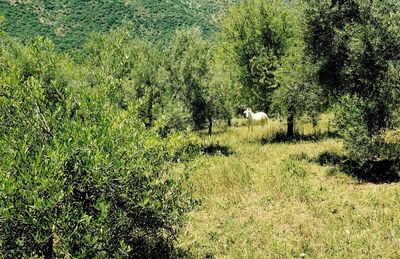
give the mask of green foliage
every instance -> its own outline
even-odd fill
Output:
[[[381,3],[371,3],[361,0],[340,3],[328,1],[315,1],[308,10],[308,20],[306,37],[308,50],[312,58],[319,63],[318,78],[332,98],[348,93],[356,94],[363,98],[376,101],[380,100],[387,100],[387,104],[383,104],[386,111],[390,111],[393,101],[393,81],[397,76],[391,71],[398,66],[398,53],[400,53],[398,28],[399,5],[387,0]],[[375,120],[377,125],[370,125],[371,130],[377,130],[376,126],[384,127],[386,114],[380,118],[371,118],[371,123]]]
[[[341,101],[341,105],[338,105],[336,111],[336,118],[338,130],[344,140],[346,145],[346,149],[348,150],[350,157],[354,158],[355,160],[364,162],[369,159],[375,155],[380,154],[375,152],[376,147],[374,147],[373,142],[368,133],[368,129],[365,121],[363,117],[364,116],[363,111],[365,104],[360,98],[352,97],[346,94]]]
[[[2,255],[8,257],[111,257],[164,257],[172,255],[173,242],[179,227],[183,222],[185,212],[190,208],[192,201],[184,186],[186,174],[173,170],[174,162],[188,159],[199,151],[193,137],[189,135],[175,135],[162,139],[153,132],[145,129],[138,119],[138,110],[133,103],[122,109],[117,98],[113,97],[114,84],[112,80],[97,82],[90,86],[81,83],[76,85],[64,69],[69,62],[65,57],[55,54],[53,45],[47,40],[40,38],[33,40],[25,47],[18,45],[15,41],[2,38],[0,49],[0,122],[0,155],[1,159],[0,170],[1,179],[0,190],[0,250]]]
[[[293,21],[291,30],[292,34],[287,40],[287,48],[280,65],[276,72],[276,79],[279,86],[273,94],[272,103],[272,112],[285,116],[291,119],[305,115],[310,116],[314,125],[316,126],[318,114],[322,111],[323,105],[323,100],[320,88],[315,77],[315,70],[316,68],[305,54],[304,29],[304,4],[293,1],[289,7],[291,20]]]
[[[154,128],[161,136],[165,136],[175,131],[182,131],[190,128],[198,130],[203,128],[207,122],[212,126],[213,118],[225,118],[229,116],[225,104],[222,85],[216,83],[212,78],[217,78],[211,71],[211,66],[217,64],[212,62],[212,58],[208,43],[203,39],[199,29],[190,29],[178,31],[170,45],[163,49],[157,49],[153,44],[136,38],[125,29],[113,31],[110,35],[98,34],[93,34],[90,40],[86,43],[86,48],[81,54],[80,60],[90,72],[86,80],[91,84],[97,84],[103,82],[110,84],[111,95],[121,108],[125,108],[131,104],[135,104],[140,120],[149,128]]]
[[[380,135],[387,129],[396,127],[396,116],[398,116],[399,88],[398,89],[399,76],[398,72],[400,52],[400,25],[399,21],[400,6],[397,2],[389,1],[374,2],[360,0],[356,1],[312,1],[312,5],[308,10],[308,19],[306,39],[310,55],[319,66],[318,77],[329,99],[335,101],[348,94],[339,113],[339,123],[342,135],[346,141],[350,156],[356,160],[377,159],[378,150],[383,144]],[[352,103],[347,98],[356,102]]]
[[[0,35],[2,35],[3,31],[4,16],[0,16],[0,30],[1,28],[0,32],[1,34]]]
[[[105,81],[112,85],[110,93],[121,108],[125,108],[130,104],[135,103],[138,110],[139,117],[144,124],[149,127],[154,125],[155,116],[160,114],[164,103],[161,94],[165,88],[165,79],[166,75],[162,71],[162,56],[161,52],[156,50],[150,43],[136,39],[131,33],[124,29],[114,30],[110,35],[94,33],[86,44],[86,48],[81,58],[86,68],[91,69],[90,76],[86,79],[92,84],[96,84]],[[163,94],[167,97],[167,92]]]
[[[5,17],[4,30],[12,36],[19,36],[23,40],[28,40],[36,36],[41,36],[54,37],[55,35],[49,26],[44,25],[40,23],[38,15],[30,8],[18,3],[12,4],[8,1],[0,1],[0,15],[3,15]]]
[[[213,62],[214,60],[213,54],[210,50],[210,44],[203,39],[198,28],[184,30],[178,31],[173,41],[168,55],[167,68],[173,93],[173,99],[188,109],[190,113],[192,126],[195,130],[204,128],[205,124],[208,123],[210,134],[212,129],[212,120],[216,118],[227,118],[230,116],[225,99],[228,94],[223,90],[225,85],[220,83],[220,79],[221,74],[218,74],[217,64]]]
[[[211,68],[213,89],[215,90],[215,94],[222,96],[223,103],[219,106],[224,108],[220,114],[222,114],[229,119],[234,116],[238,115],[242,116],[243,110],[239,109],[245,106],[241,98],[240,84],[238,78],[238,74],[237,67],[233,66],[229,59],[227,59],[225,50],[225,46],[218,41],[213,43],[213,61],[211,64]]]
[[[207,94],[207,86],[209,79],[209,73],[208,60],[210,56],[208,49],[207,43],[203,40],[199,29],[187,30],[178,31],[173,41],[171,47],[168,60],[168,69],[170,76],[172,85],[174,86],[175,96],[187,106],[191,114],[193,126],[194,129],[202,129],[207,120],[207,115],[209,112],[209,106],[206,94]]]
[[[336,106],[336,124],[339,134],[343,138],[349,157],[360,165],[362,165],[370,161],[383,161],[381,160],[394,161],[400,159],[400,147],[399,142],[389,140],[387,134],[383,131],[378,134],[371,134],[368,125],[368,120],[366,119],[369,103],[360,98],[355,96],[345,95],[341,100],[340,104]]]
[[[245,105],[250,106],[254,109],[260,109],[269,111],[273,93],[277,86],[275,73],[286,50],[289,39],[292,33],[292,22],[289,9],[284,2],[279,3],[273,1],[253,0],[249,0],[241,3],[230,11],[227,18],[222,22],[221,29],[220,40],[224,47],[226,58],[231,60],[232,64],[240,74],[238,77],[241,87],[240,92],[245,103]]]
[[[315,69],[310,61],[304,56],[304,13],[305,5],[300,1],[279,2],[256,0],[243,2],[231,11],[226,19],[222,24],[222,31],[220,35],[221,52],[225,54],[224,58],[230,60],[230,65],[236,73],[232,81],[238,80],[241,86],[236,91],[236,96],[240,96],[242,100],[241,107],[250,106],[254,109],[267,111],[273,114],[287,116],[288,120],[288,137],[292,139],[294,132],[294,121],[295,117],[307,114],[311,116],[315,122],[322,103],[320,89],[315,82],[313,75]]]
[[[300,53],[293,53],[286,57],[285,58],[281,66],[277,72],[277,80],[281,86],[274,92],[272,106],[272,111],[280,115],[288,116],[288,115],[292,114],[296,116],[308,115],[312,117],[316,117],[322,107],[323,100],[321,97],[321,91],[315,80],[313,77],[314,68],[312,64],[308,62],[304,56]]]
[[[173,80],[167,70],[166,51],[158,49],[147,41],[139,40],[126,30],[122,29],[111,32],[111,35],[94,33],[87,43],[81,59],[87,69],[91,70],[90,75],[86,80],[92,84],[96,84],[107,81],[111,86],[112,94],[121,108],[125,108],[129,105],[134,104],[137,109],[138,117],[148,128],[154,127],[163,137],[176,130],[185,130],[191,125],[190,110],[184,106],[183,100],[179,100],[176,96],[180,93],[175,87]]]
[[[4,29],[25,39],[25,45],[1,33],[0,43],[0,253],[6,257],[129,257],[167,257],[178,256],[174,247],[177,234],[184,222],[186,213],[193,205],[186,163],[200,152],[225,154],[230,162],[231,147],[218,144],[202,145],[190,129],[200,130],[208,126],[210,134],[216,119],[230,119],[235,109],[245,105],[288,117],[288,129],[294,127],[294,116],[309,115],[316,126],[316,116],[330,100],[336,102],[336,124],[352,162],[377,168],[371,161],[391,166],[398,165],[400,150],[398,137],[400,89],[400,34],[399,3],[392,1],[373,2],[365,0],[343,1],[310,1],[304,22],[302,1],[280,1],[246,0],[233,8],[222,22],[220,35],[215,41],[207,41],[207,36],[216,30],[215,23],[221,10],[236,0],[150,1],[73,1],[1,1],[0,8],[6,17]],[[238,177],[243,163],[239,161],[234,171],[216,165],[216,169],[227,173],[213,175],[226,183],[227,190],[253,190],[254,184],[246,168],[246,177]],[[310,179],[305,162],[291,160],[289,151],[287,159],[282,160],[286,178]],[[241,129],[232,129],[232,143],[245,148],[266,133],[275,134],[271,131],[261,131],[251,136]],[[302,203],[312,199],[312,195],[302,195],[310,188],[296,186],[298,181],[291,184],[295,191],[280,185]],[[74,53],[75,62],[56,51],[82,47]],[[266,168],[281,174],[267,164],[281,158],[272,155],[260,172]],[[271,121],[272,128],[280,129],[280,123]],[[37,34],[46,35],[56,43],[42,37],[32,37]],[[275,197],[271,194],[265,199],[269,202]],[[256,148],[271,149],[271,144]]]
[[[164,42],[173,37],[176,29],[185,27],[200,26],[205,35],[209,36],[218,29],[216,25],[221,13],[236,0],[222,0],[216,1],[206,0],[182,1],[178,0],[168,1],[139,0],[133,1],[118,0],[114,1],[97,1],[93,0],[85,1],[80,0],[68,1],[0,1],[0,13],[6,17],[5,31],[11,35],[26,40],[38,35],[45,36],[54,41],[58,50],[67,50],[80,48],[86,40],[91,32],[106,32],[126,24],[135,35],[146,38],[152,41],[159,41]]]

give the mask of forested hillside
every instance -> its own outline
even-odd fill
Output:
[[[61,0],[49,1],[43,1],[1,0],[0,5],[0,14],[6,17],[4,29],[8,34],[25,40],[37,35],[45,36],[51,39],[59,50],[64,50],[81,47],[92,31],[107,32],[111,29],[122,26],[126,26],[134,31],[139,36],[158,41],[171,38],[177,28],[192,26],[199,26],[207,37],[217,29],[216,23],[224,10],[236,0],[193,0],[189,1],[179,0],[162,0],[158,1],[146,0],[119,0],[113,1],[79,0],[65,1]]]

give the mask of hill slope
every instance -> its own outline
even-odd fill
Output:
[[[91,0],[59,0],[51,1],[29,0],[0,0],[0,15],[7,17],[3,28],[9,34],[25,40],[37,35],[46,36],[54,41],[58,49],[63,50],[80,47],[92,31],[105,32],[117,27],[124,25],[132,29],[137,35],[146,37],[152,40],[160,41],[170,38],[177,28],[188,26],[201,26],[206,36],[212,34],[216,29],[216,24],[221,14],[226,8],[237,0],[126,0],[105,1]]]

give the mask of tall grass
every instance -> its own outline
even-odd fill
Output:
[[[396,183],[388,184],[376,184],[361,182],[342,171],[340,166],[330,165],[321,166],[317,161],[325,154],[342,154],[342,143],[337,139],[325,137],[328,123],[325,117],[322,125],[317,129],[322,137],[306,138],[293,142],[265,141],[283,130],[284,126],[281,122],[272,122],[265,129],[257,128],[253,133],[249,134],[246,127],[229,128],[226,132],[218,134],[210,140],[230,150],[232,154],[228,156],[218,155],[201,157],[194,162],[198,168],[191,178],[195,193],[195,197],[201,201],[200,206],[190,214],[189,221],[179,240],[180,246],[190,251],[194,257],[238,258],[293,257],[388,257],[395,258],[400,256],[400,225],[399,221],[400,211],[400,185]],[[314,134],[314,129],[309,124],[303,124],[298,128],[306,135]]]

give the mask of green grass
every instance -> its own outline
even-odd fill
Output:
[[[317,141],[300,141],[293,143],[262,144],[261,139],[271,136],[284,128],[280,122],[272,122],[265,129],[259,128],[249,135],[246,127],[230,128],[205,141],[217,143],[228,148],[234,153],[229,156],[218,155],[201,157],[192,164],[196,169],[190,179],[195,191],[195,197],[201,201],[199,206],[190,214],[188,222],[178,241],[181,248],[189,250],[193,257],[239,258],[294,257],[336,257],[340,258],[377,257],[396,258],[400,257],[400,183],[382,184],[362,183],[341,171],[339,166],[322,166],[315,162],[319,155],[327,152],[342,153],[342,144],[338,139],[324,138]],[[305,134],[310,134],[314,131],[309,124],[301,127]],[[323,133],[326,129],[326,124],[321,129]]]

